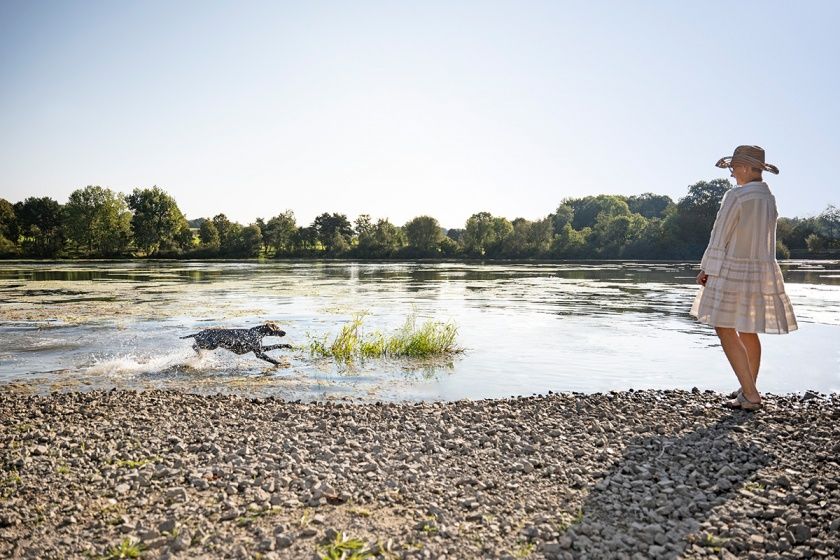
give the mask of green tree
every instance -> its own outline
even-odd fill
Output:
[[[351,239],[354,233],[351,225],[345,214],[331,213],[323,213],[315,218],[312,225],[316,232],[318,239],[329,253],[334,253],[336,249],[341,248],[345,246],[349,247]],[[338,242],[340,236],[344,243]],[[333,247],[337,242],[340,247]]]
[[[414,218],[403,226],[409,246],[417,255],[424,256],[431,256],[438,254],[438,245],[441,239],[444,237],[443,232],[437,220],[430,216],[420,216]]]
[[[345,236],[338,230],[334,230],[332,238],[327,246],[329,255],[339,256],[348,252],[351,248]]]
[[[600,214],[605,214],[609,216],[630,215],[630,210],[625,198],[618,195],[599,195],[597,196],[589,196],[577,199],[566,199],[561,202],[561,206],[569,206],[574,210],[572,225],[576,230],[580,230],[585,227],[594,227]]]
[[[263,233],[264,241],[278,253],[282,251],[287,252],[292,248],[293,240],[297,227],[295,217],[292,210],[286,210],[286,211],[270,219],[267,223]]]
[[[171,196],[157,186],[146,189],[137,188],[125,198],[133,213],[131,224],[135,243],[138,248],[148,255],[154,255],[161,249],[171,247],[186,221],[184,216]]]
[[[592,231],[591,241],[598,255],[604,258],[621,258],[625,246],[635,242],[641,235],[645,228],[647,221],[644,217],[638,214],[622,215],[610,215],[602,212],[598,217],[596,224]]]
[[[625,258],[642,259],[646,259],[667,258],[668,253],[663,228],[664,220],[657,218],[653,218],[645,221],[644,225],[638,233],[628,240],[624,247],[621,256]]]
[[[379,258],[393,257],[407,243],[405,232],[400,228],[386,219],[380,219],[374,224],[370,223],[369,219],[357,220],[358,244],[356,252],[360,257]]]
[[[18,236],[18,226],[16,217],[14,207],[10,202],[4,199],[0,198],[0,236],[16,244]]]
[[[817,218],[819,233],[831,243],[834,241],[840,241],[840,209],[830,204]]]
[[[131,214],[123,196],[109,189],[98,186],[88,186],[73,192],[64,208],[67,238],[77,246],[92,254],[111,255],[123,252],[127,249],[131,239]]]
[[[31,256],[50,257],[57,255],[63,247],[65,238],[63,222],[63,208],[58,202],[48,197],[29,197],[25,201],[16,203],[14,209],[20,233],[23,238],[22,242],[24,253]]]
[[[554,215],[550,215],[544,219],[533,222],[523,218],[516,218],[511,222],[512,232],[504,240],[501,250],[502,255],[513,258],[525,258],[542,256],[550,250],[554,234]]]
[[[303,227],[302,226],[297,228],[293,240],[293,245],[298,251],[307,252],[317,249],[318,239],[318,233],[314,226]]]
[[[201,225],[199,229],[199,238],[202,246],[207,249],[215,251],[218,251],[220,247],[220,236],[217,228],[215,224],[212,220],[205,220]]]
[[[728,179],[716,179],[711,181],[701,181],[690,186],[687,196],[680,199],[677,204],[676,213],[673,219],[677,235],[687,254],[681,256],[699,259],[708,243],[712,228],[723,196],[733,186]]]
[[[241,229],[240,239],[237,254],[244,257],[255,257],[259,255],[263,242],[262,234],[257,224],[251,224]]]
[[[627,198],[627,202],[630,212],[639,214],[648,219],[655,218],[662,218],[665,212],[668,207],[674,205],[673,199],[666,195],[659,195],[648,192],[637,196],[634,195]]]
[[[588,238],[591,232],[591,228],[585,228],[580,231],[574,229],[570,223],[566,223],[558,234],[556,234],[552,244],[551,252],[554,257],[570,259],[575,258],[581,258],[585,256],[587,251]]]
[[[554,233],[557,234],[568,224],[572,223],[574,218],[574,209],[567,204],[560,204],[556,210],[551,216],[553,224]]]
[[[470,254],[476,256],[485,256],[496,247],[500,244],[499,232],[504,233],[505,228],[497,224],[497,220],[488,212],[479,212],[469,217],[466,223],[463,238],[465,250]],[[511,233],[512,231],[512,225],[508,222]]]
[[[241,228],[241,226],[230,221],[225,214],[221,213],[214,216],[211,220],[215,228],[219,238],[219,245],[221,250],[226,251],[234,250],[237,243]]]
[[[186,220],[185,220],[174,239],[176,246],[183,252],[189,251],[195,248],[196,237]]]

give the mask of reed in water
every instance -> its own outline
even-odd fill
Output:
[[[328,336],[310,341],[309,348],[312,356],[332,357],[341,361],[348,362],[361,358],[394,357],[427,357],[458,353],[464,350],[456,345],[457,327],[453,322],[427,321],[418,327],[415,313],[410,314],[400,328],[394,332],[386,334],[379,331],[365,332],[363,328],[364,313],[357,313],[348,324],[343,325],[339,333],[330,341]]]

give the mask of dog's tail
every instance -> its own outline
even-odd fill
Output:
[[[198,333],[196,333],[189,335],[180,337],[180,339],[185,339],[192,338],[196,337]]]

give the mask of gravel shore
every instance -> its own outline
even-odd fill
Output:
[[[313,558],[355,548],[356,558],[840,558],[840,395],[765,396],[765,409],[755,413],[723,410],[721,394],[697,391],[633,391],[586,395],[565,393],[512,399],[403,404],[305,403],[154,391],[122,391],[54,394],[44,397],[0,393],[0,558],[116,558],[138,553],[144,558]]]

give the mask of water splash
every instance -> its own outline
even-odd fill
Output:
[[[144,357],[140,357],[130,354],[119,356],[111,356],[103,358],[95,358],[95,362],[85,370],[86,374],[93,375],[126,376],[149,373],[156,373],[177,370],[188,370],[199,371],[211,369],[216,361],[210,352],[195,353],[191,348],[183,348],[159,355]]]

